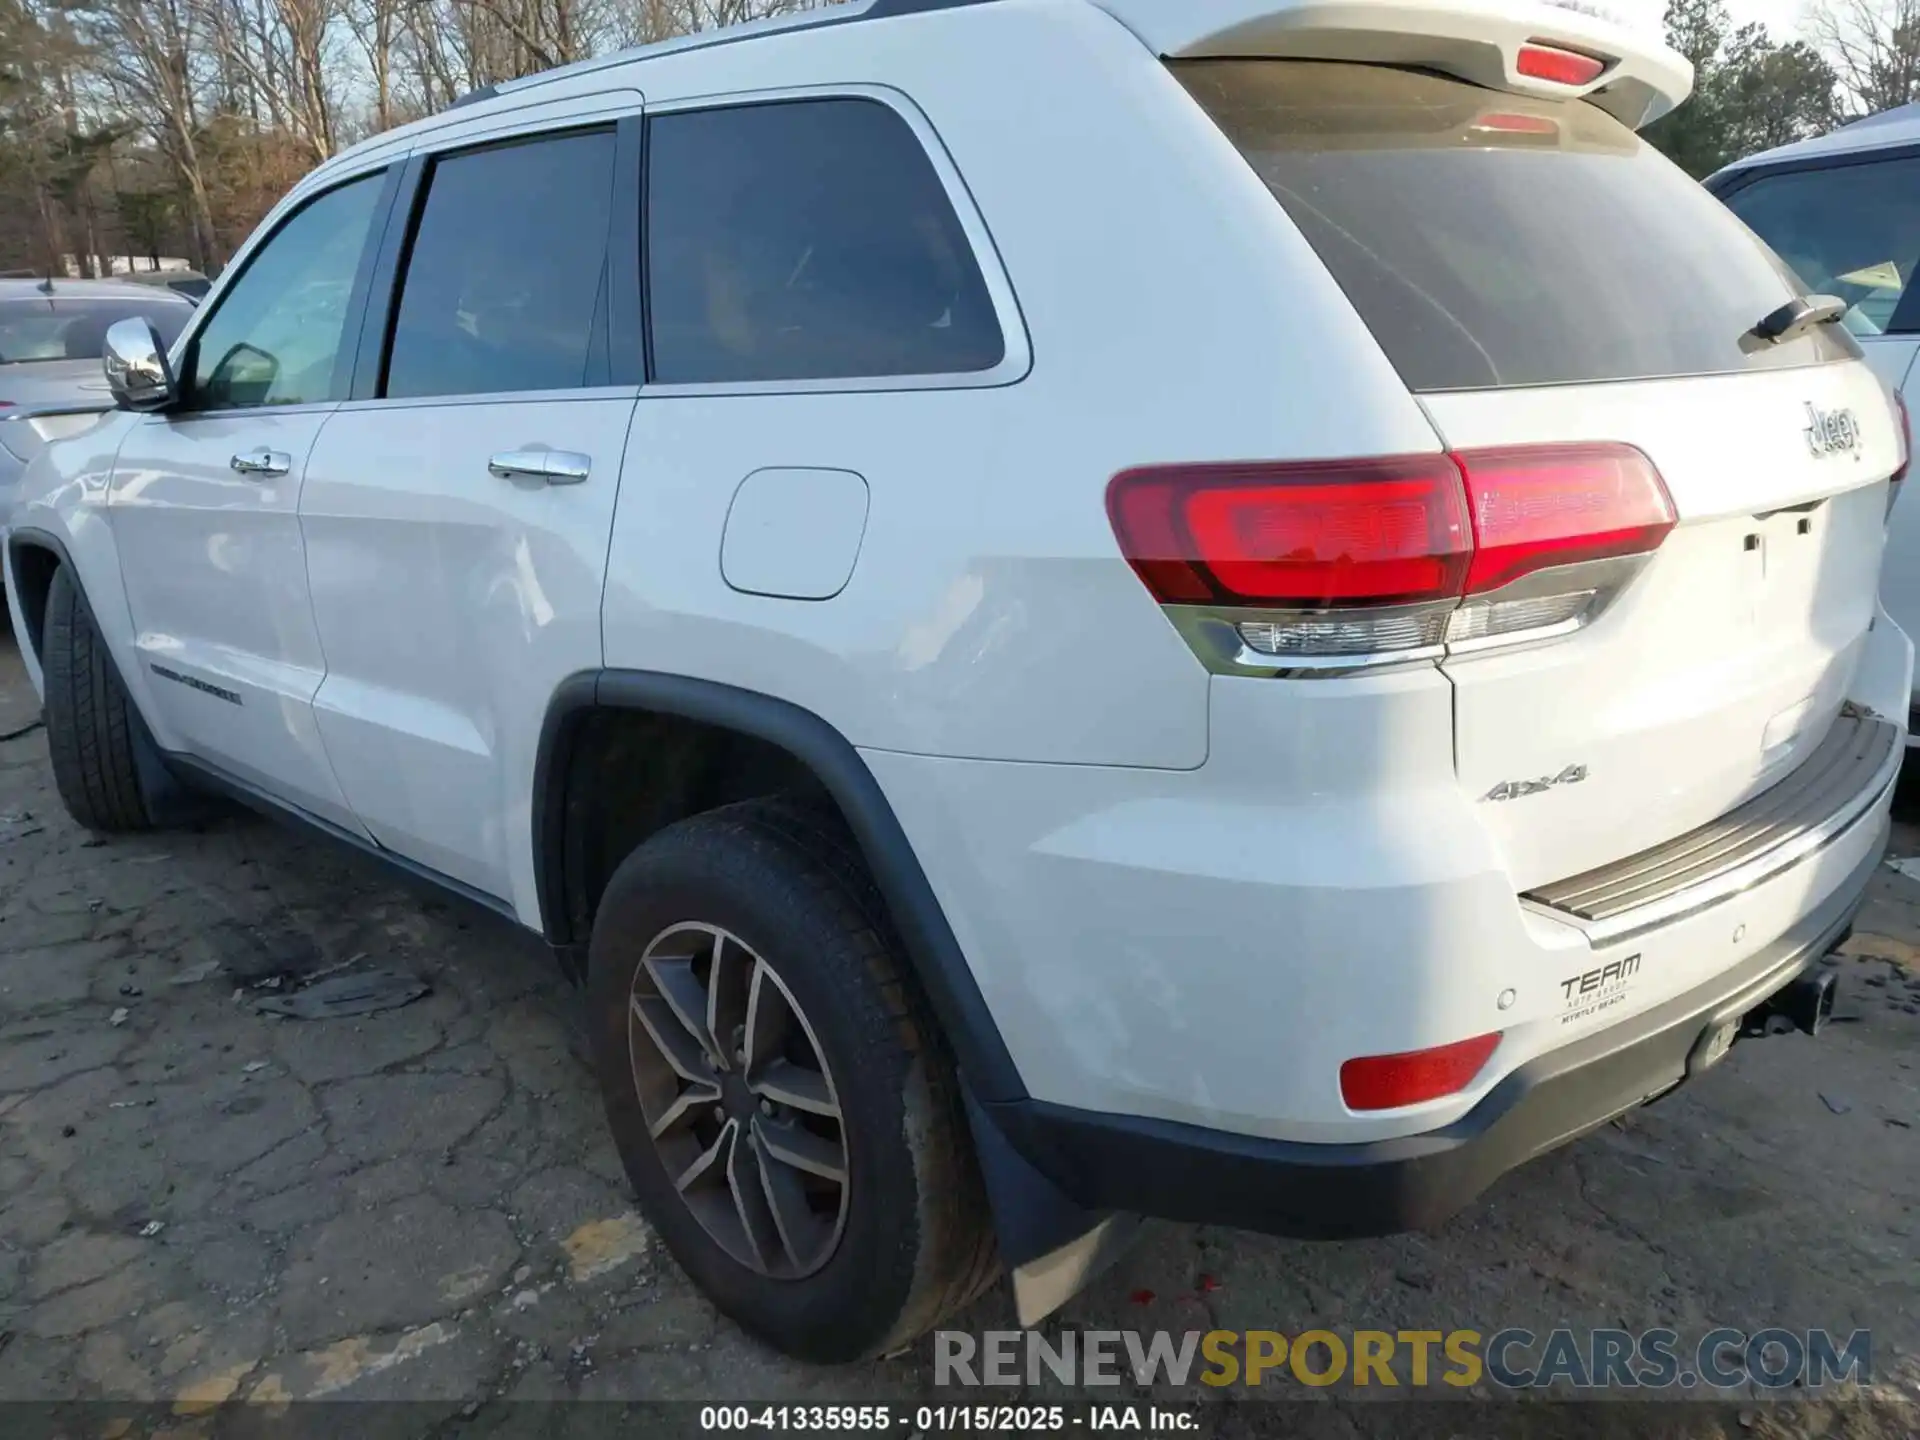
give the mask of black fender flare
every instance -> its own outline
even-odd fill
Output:
[[[573,935],[566,902],[567,820],[564,787],[570,753],[584,718],[594,710],[647,710],[749,735],[787,752],[810,770],[843,813],[884,897],[916,975],[970,1090],[982,1101],[1024,1100],[1028,1094],[966,959],[904,831],[869,767],[846,737],[819,715],[782,699],[717,682],[651,671],[605,669],[578,673],[559,684],[551,698],[538,744],[531,809],[534,873],[543,929],[549,943],[561,950],[584,943],[586,936]]]
[[[10,529],[7,534],[6,576],[5,583],[12,588],[15,571],[15,551],[25,548],[37,548],[51,553],[60,565],[67,569],[74,578],[74,583],[84,589],[79,570],[60,536],[37,527],[25,526]],[[44,616],[40,608],[44,597],[34,598],[29,610],[29,597],[19,596],[23,617],[35,633],[31,640],[35,648],[35,659],[38,663],[38,635]],[[16,637],[22,644],[29,643],[29,637]]]
[[[134,760],[139,787],[151,815],[161,826],[185,823],[201,817],[201,809],[157,742],[134,688],[119,676],[133,720]],[[34,547],[52,554],[69,575],[84,604],[92,608],[82,574],[61,536],[35,526],[11,528],[6,535],[5,569],[7,586],[14,584],[16,551]],[[35,633],[32,637],[15,636],[17,645],[33,645],[35,662],[44,670],[45,658],[39,651],[45,596],[16,596],[24,620]],[[109,665],[120,668],[109,652]]]

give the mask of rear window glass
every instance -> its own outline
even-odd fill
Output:
[[[1778,346],[1755,342],[1747,332],[1801,289],[1788,270],[1709,194],[1626,127],[1589,104],[1515,97],[1424,72],[1342,63],[1261,60],[1178,62],[1173,71],[1280,200],[1413,391],[1473,389],[1723,373],[1809,364],[1859,353],[1840,326],[1825,325]]]
[[[163,344],[170,347],[194,310],[187,302],[135,297],[127,300],[94,298],[56,299],[0,300],[0,364],[100,359],[107,329],[118,320],[136,317],[147,318],[157,329]]]

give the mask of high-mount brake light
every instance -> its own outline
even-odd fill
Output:
[[[1521,46],[1516,55],[1515,69],[1521,76],[1574,87],[1587,85],[1604,73],[1612,62],[1535,39]]]
[[[1123,554],[1177,623],[1196,613],[1228,624],[1251,655],[1296,661],[1308,667],[1435,657],[1443,647],[1498,643],[1576,628],[1599,611],[1673,528],[1677,517],[1664,484],[1648,458],[1629,445],[1588,443],[1481,449],[1455,453],[1307,462],[1156,466],[1122,472],[1109,486],[1108,511]]]

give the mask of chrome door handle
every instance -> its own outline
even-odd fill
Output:
[[[233,455],[230,460],[230,467],[234,472],[244,475],[282,476],[290,472],[292,458],[286,453],[263,448]]]
[[[578,484],[588,480],[592,461],[588,455],[569,451],[524,449],[497,453],[489,460],[488,469],[495,477],[537,479],[549,485]]]

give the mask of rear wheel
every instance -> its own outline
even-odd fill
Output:
[[[898,969],[884,912],[861,863],[834,818],[788,802],[754,801],[698,816],[663,831],[626,858],[609,884],[595,920],[590,959],[597,1056],[609,1124],[647,1216],[690,1277],[742,1326],[796,1357],[838,1363],[903,1346],[985,1288],[997,1271],[986,1206],[952,1070]]]
[[[1911,821],[1920,818],[1920,759],[1914,759],[1914,749],[1908,748],[1897,776],[1893,808],[1898,817]]]
[[[150,745],[84,597],[64,564],[53,573],[47,598],[40,650],[49,748],[57,792],[70,815],[83,826],[103,833],[149,830],[155,824],[141,780],[140,745]]]

